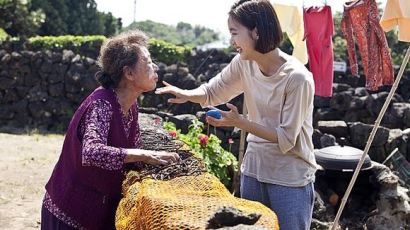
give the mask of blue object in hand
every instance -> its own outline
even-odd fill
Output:
[[[219,119],[222,117],[220,110],[216,109],[211,109],[213,110],[210,110],[206,112],[206,116],[209,116],[214,118]]]

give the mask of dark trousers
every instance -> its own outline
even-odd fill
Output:
[[[74,230],[76,229],[66,224],[53,215],[48,209],[43,206],[45,205],[42,206],[41,215],[41,230]]]

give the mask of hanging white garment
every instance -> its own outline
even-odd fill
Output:
[[[387,0],[387,2],[381,19],[380,24],[384,31],[389,31],[398,26],[399,33],[398,34],[398,39],[401,41],[410,42],[410,0]]]
[[[296,57],[302,64],[307,64],[308,60],[307,50],[305,41],[303,41],[304,33],[304,28],[303,17],[301,8],[296,6],[276,4],[271,1],[278,17],[281,27],[283,32],[286,32],[294,48],[292,56]]]

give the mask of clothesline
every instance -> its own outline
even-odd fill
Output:
[[[298,7],[299,9],[303,9],[304,5],[305,7],[314,6],[323,6],[326,1],[326,5],[329,5],[332,9],[333,14],[336,12],[343,12],[343,6],[345,2],[350,1],[348,0],[331,0],[327,1],[323,0],[290,0],[292,1],[286,0],[269,0],[274,4],[278,4],[292,6]],[[386,4],[387,0],[375,0],[377,4],[379,4],[380,8],[384,9]]]
[[[315,95],[319,96],[328,97],[332,96],[333,72],[333,46],[332,41],[334,21],[331,12],[331,6],[322,1],[323,6],[319,7],[306,7],[302,9],[294,5],[277,3],[275,2],[273,5],[280,21],[282,29],[288,36],[294,48],[292,55],[305,64],[309,63],[310,69],[313,74],[315,85]],[[358,76],[358,65],[355,50],[355,46],[359,47],[359,52],[364,62],[362,62],[366,80],[366,88],[371,91],[378,91],[381,86],[393,84],[393,74],[392,60],[386,38],[383,29],[380,25],[384,25],[391,19],[388,14],[383,13],[382,23],[379,23],[380,19],[377,5],[375,0],[356,0],[354,1],[339,1],[344,7],[344,12],[341,21],[341,27],[344,37],[347,41],[348,54],[350,67],[353,75]],[[368,57],[375,57],[376,59],[370,62]],[[383,28],[392,27],[391,22]],[[366,28],[363,32],[362,26]],[[368,50],[366,47],[372,47]],[[399,34],[399,38],[403,35]],[[410,28],[408,32],[410,35]]]

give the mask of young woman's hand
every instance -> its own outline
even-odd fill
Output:
[[[207,116],[206,119],[207,123],[208,123],[213,126],[217,127],[222,126],[234,126],[238,127],[238,126],[243,119],[243,116],[238,113],[238,111],[237,107],[229,103],[226,104],[226,106],[231,110],[229,111],[221,111],[221,114],[223,116],[219,119],[214,118],[210,116]]]
[[[178,103],[176,104],[184,103],[188,101],[188,96],[185,91],[164,81],[163,80],[163,85],[164,83],[165,87],[157,88],[155,92],[157,94],[171,94],[175,96],[175,98],[172,98],[168,99],[168,102],[171,103]]]

